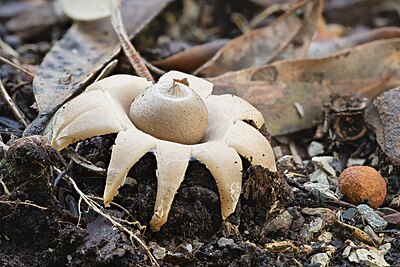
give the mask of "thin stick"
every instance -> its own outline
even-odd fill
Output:
[[[112,10],[111,15],[111,22],[120,41],[122,47],[131,64],[138,75],[145,78],[150,81],[154,83],[154,80],[151,74],[142,60],[140,56],[134,47],[131,43],[128,36],[122,20],[120,6],[120,0],[116,5],[111,3]]]
[[[29,126],[28,125],[27,120],[26,122],[25,117],[23,114],[17,107],[12,100],[10,96],[6,90],[0,78],[0,91],[3,96],[4,96],[4,100],[7,102],[10,107],[12,111],[16,117],[24,126],[25,127]]]
[[[120,219],[115,217],[113,217],[115,220],[126,223],[130,225],[134,225],[136,227],[140,230],[146,230],[146,226],[143,226],[139,223],[141,222],[136,221],[132,222],[127,220]],[[133,218],[133,216],[126,208],[119,204],[114,202],[110,202],[110,204],[115,206],[119,208],[125,212],[128,216]],[[103,199],[100,197],[90,195],[87,195],[89,199],[94,199],[102,201]]]
[[[149,69],[154,73],[155,73],[161,76],[167,73],[165,72],[167,71],[162,70],[157,67],[153,65],[144,58],[142,58],[142,59],[144,63],[147,67]]]
[[[155,266],[159,267],[159,265],[157,261],[151,253],[149,249],[143,241],[135,234],[130,230],[120,223],[113,219],[110,215],[106,213],[96,205],[98,204],[87,197],[78,187],[75,182],[71,177],[66,177],[68,180],[72,185],[76,191],[88,206],[92,208],[94,211],[110,221],[111,223],[122,231],[128,234],[130,238],[130,239],[134,239],[145,251],[149,257],[153,264]]]
[[[27,70],[21,67],[9,60],[1,56],[0,57],[0,61],[4,62],[4,63],[9,65],[24,73],[33,78],[34,78],[35,75]]]
[[[10,195],[10,191],[8,189],[6,185],[2,180],[3,179],[0,179],[0,183],[3,187],[4,192],[6,195]]]
[[[32,202],[28,200],[22,201],[24,202],[16,201],[4,201],[0,200],[0,204],[17,205],[22,205],[31,206],[42,210],[46,210],[48,209],[47,207],[43,207],[35,204]]]

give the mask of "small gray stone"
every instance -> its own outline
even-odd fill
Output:
[[[328,255],[325,253],[317,253],[319,254],[315,254],[311,259],[311,263],[314,264],[320,264],[320,267],[326,267],[329,263],[330,260]]]
[[[385,221],[392,225],[397,229],[400,229],[400,212],[398,212],[393,214],[387,215],[386,214],[383,218]]]
[[[279,231],[280,230],[285,231],[289,229],[291,224],[292,224],[293,218],[293,217],[289,211],[285,210],[279,214],[274,218],[270,220],[269,221],[264,227],[262,232],[264,233],[262,234],[267,234],[271,232]]]
[[[363,204],[357,206],[358,213],[362,216],[373,229],[375,231],[379,230],[383,230],[387,225],[388,223],[382,218],[371,208],[367,205]]]
[[[342,214],[342,218],[346,220],[350,220],[354,217],[357,212],[357,209],[355,208],[349,208],[344,212]]]
[[[311,159],[316,168],[317,170],[317,168],[321,170],[327,174],[328,175],[334,177],[336,176],[336,172],[335,171],[330,164],[332,163],[333,159],[333,157],[329,156],[323,156],[319,157],[314,157]]]
[[[313,141],[312,141],[309,147],[308,148],[308,153],[310,157],[313,157],[324,153],[324,147],[321,143]]]
[[[234,244],[234,240],[229,238],[221,237],[218,241],[218,243],[217,241],[219,247],[222,248],[227,247],[225,246],[230,246]]]

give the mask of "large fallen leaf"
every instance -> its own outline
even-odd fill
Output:
[[[228,42],[228,39],[221,39],[213,41],[203,44],[194,46],[183,51],[175,54],[164,59],[153,61],[152,64],[156,66],[160,67],[166,70],[173,70],[182,71],[187,73],[191,73],[212,58],[217,52],[221,48]]]
[[[229,73],[208,80],[214,83],[214,94],[221,94],[231,93],[240,96],[258,108],[265,118],[268,129],[272,135],[281,135],[312,127],[320,119],[321,109],[324,103],[329,100],[330,95],[335,94],[347,95],[355,93],[371,98],[379,94],[384,90],[395,87],[400,85],[400,39],[388,39],[369,43],[338,53],[326,58],[279,61],[272,64]]]
[[[265,64],[278,57],[281,53],[285,52],[285,58],[301,57],[306,55],[306,52],[315,32],[317,18],[320,14],[322,9],[322,4],[320,0],[312,0],[308,1],[304,1],[297,5],[285,14],[281,16],[268,26],[262,28],[249,31],[227,43],[212,59],[193,73],[208,77],[220,75],[227,72]]]
[[[379,28],[364,32],[358,33],[340,38],[326,41],[320,41],[312,42],[308,49],[307,56],[309,58],[323,57],[345,49],[369,42],[378,40],[396,38],[400,38],[400,27],[386,27],[382,28]]]
[[[109,18],[99,20],[75,23],[60,41],[56,43],[45,57],[37,72],[33,84],[34,93],[39,111],[39,116],[29,127],[24,134],[28,135],[40,132],[44,124],[55,111],[67,100],[82,90],[101,68],[120,52],[120,44],[118,39],[114,32]],[[131,38],[137,34],[151,20],[172,0],[124,0],[122,3],[122,16],[128,33]]]

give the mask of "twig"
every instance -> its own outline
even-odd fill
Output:
[[[80,197],[78,201],[78,217],[77,226],[79,226],[81,221],[82,216],[81,207],[82,201],[82,197]]]
[[[23,114],[16,106],[13,102],[10,96],[6,90],[0,78],[0,91],[3,96],[4,96],[4,100],[7,102],[11,109],[14,114],[19,121],[26,127],[28,126],[28,124]]]
[[[113,217],[115,220],[126,223],[130,225],[134,225],[136,227],[140,230],[146,230],[146,226],[143,226],[139,223],[141,222],[135,221],[133,222],[126,220],[114,217]],[[115,206],[119,208],[125,212],[129,217],[133,217],[133,216],[126,208],[119,204],[114,202],[110,202],[110,204]],[[95,196],[88,195],[87,194],[88,198],[92,199],[101,200],[102,202],[102,198]]]
[[[163,70],[155,66],[149,62],[144,58],[142,58],[142,59],[144,63],[147,67],[149,69],[154,73],[161,76],[167,73]]]
[[[66,178],[86,204],[90,207],[97,213],[110,221],[111,223],[122,231],[128,234],[130,239],[136,241],[145,251],[149,257],[154,266],[160,267],[157,261],[151,253],[149,249],[146,245],[139,237],[126,227],[112,218],[112,216],[106,213],[100,208],[99,207],[97,203],[92,200],[79,189],[74,180],[70,177],[66,177]]]
[[[42,210],[46,210],[48,209],[47,207],[43,207],[35,204],[32,202],[28,200],[22,201],[24,202],[16,201],[4,201],[0,200],[0,204],[17,205],[22,205],[31,206]]]
[[[34,78],[35,75],[27,70],[21,67],[9,60],[1,56],[0,57],[0,61],[4,62],[4,63],[9,65],[24,73],[33,78]]]
[[[250,21],[250,28],[254,28],[257,26],[264,20],[274,13],[278,11],[283,10],[285,11],[290,9],[291,5],[289,4],[273,4],[257,15]]]
[[[303,165],[302,160],[299,154],[298,154],[295,142],[291,140],[289,143],[289,147],[291,154],[292,152],[293,159],[295,162],[297,164],[301,166]]]
[[[6,195],[10,195],[10,191],[8,189],[6,185],[2,180],[3,179],[0,179],[0,183],[3,187],[3,190]]]
[[[150,81],[154,83],[154,80],[151,74],[145,65],[139,54],[131,43],[128,36],[122,20],[120,8],[120,1],[117,1],[116,5],[110,2],[112,8],[111,17],[111,22],[120,41],[122,47],[131,64],[138,75],[145,78]]]

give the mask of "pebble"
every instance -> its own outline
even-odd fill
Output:
[[[357,209],[355,208],[349,208],[344,212],[343,212],[341,216],[342,216],[343,219],[348,220],[352,220],[356,213],[357,213]]]
[[[217,243],[220,248],[224,248],[224,247],[233,245],[234,244],[234,240],[229,238],[221,237],[218,241]]]
[[[324,153],[324,147],[321,143],[314,141],[312,141],[308,148],[308,153],[310,157],[313,157]]]
[[[383,216],[383,219],[388,223],[392,225],[397,229],[400,229],[400,212],[399,212],[392,214]]]
[[[329,256],[325,253],[317,253],[319,254],[315,254],[311,259],[311,263],[314,264],[319,264],[320,267],[323,267],[328,266],[330,260]]]
[[[263,233],[266,234],[280,230],[281,230],[285,231],[289,229],[293,221],[293,217],[291,213],[289,211],[285,210],[272,219],[267,223],[263,229]]]
[[[375,231],[382,230],[386,227],[388,223],[382,218],[371,208],[367,205],[363,204],[357,206],[358,213],[363,217],[372,228]]]

